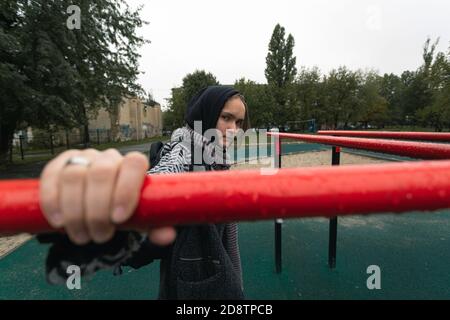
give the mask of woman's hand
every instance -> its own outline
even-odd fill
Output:
[[[128,220],[132,215],[137,206],[141,188],[149,166],[147,158],[139,152],[132,152],[123,157],[116,149],[109,149],[103,152],[93,149],[85,150],[69,150],[63,153],[48,163],[41,174],[40,185],[40,201],[42,210],[50,225],[56,228],[64,228],[72,242],[81,245],[93,241],[97,243],[103,243],[113,238],[116,226]],[[153,228],[148,231],[149,239],[157,245],[168,245],[174,241],[176,234],[174,227]],[[80,156],[90,161],[90,166],[75,164],[66,165],[68,159],[75,156]]]

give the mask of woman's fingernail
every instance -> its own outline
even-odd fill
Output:
[[[55,212],[50,215],[50,219],[52,223],[55,227],[61,227],[63,224],[63,218],[62,214],[58,212]]]
[[[126,221],[126,213],[124,208],[120,206],[120,207],[115,208],[112,215],[112,219],[114,223],[120,223],[124,222],[125,219]]]
[[[87,234],[88,233],[82,232],[84,231],[80,231],[75,234],[75,237],[77,244],[85,244],[90,240]]]
[[[92,240],[97,243],[104,243],[111,239],[112,238],[114,234],[114,230],[111,230],[106,229],[102,230],[96,230],[96,232],[92,234]]]

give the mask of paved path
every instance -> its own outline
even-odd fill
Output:
[[[11,167],[5,171],[4,170],[0,171],[0,179],[5,179],[28,178],[38,178],[47,161],[38,161],[38,162],[22,165],[18,164]],[[145,153],[147,156],[151,143],[145,143],[143,144],[128,146],[117,148],[123,155],[131,151],[139,151]]]

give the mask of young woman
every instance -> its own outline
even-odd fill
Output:
[[[129,219],[135,210],[145,174],[163,174],[193,171],[223,170],[230,169],[225,150],[233,141],[233,135],[240,129],[247,130],[249,126],[248,110],[242,95],[232,87],[222,86],[210,86],[202,90],[191,99],[187,107],[184,127],[175,130],[169,143],[165,144],[160,154],[160,161],[148,171],[149,165],[146,156],[136,152],[121,156],[117,150],[112,149],[101,152],[93,149],[68,151],[55,158],[45,168],[41,177],[40,199],[43,211],[50,224],[56,228],[64,228],[67,235],[54,234],[40,236],[40,241],[53,244],[47,259],[47,276],[49,281],[55,283],[65,282],[67,265],[75,264],[80,266],[84,275],[90,274],[101,268],[112,267],[119,273],[123,265],[137,268],[159,258],[161,262],[160,299],[243,299],[242,273],[237,238],[237,227],[236,223],[197,225],[155,228],[147,230],[116,232],[116,227]],[[211,129],[216,129],[217,135],[211,135]]]

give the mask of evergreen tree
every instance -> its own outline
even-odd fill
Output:
[[[297,72],[296,65],[296,57],[293,56],[293,50],[295,45],[293,36],[290,33],[286,39],[285,35],[285,29],[279,24],[277,24],[274,29],[268,48],[268,53],[266,57],[266,64],[265,75],[270,89],[276,103],[275,109],[278,113],[277,120],[277,125],[284,125],[293,109],[292,97],[292,84],[295,78]]]

